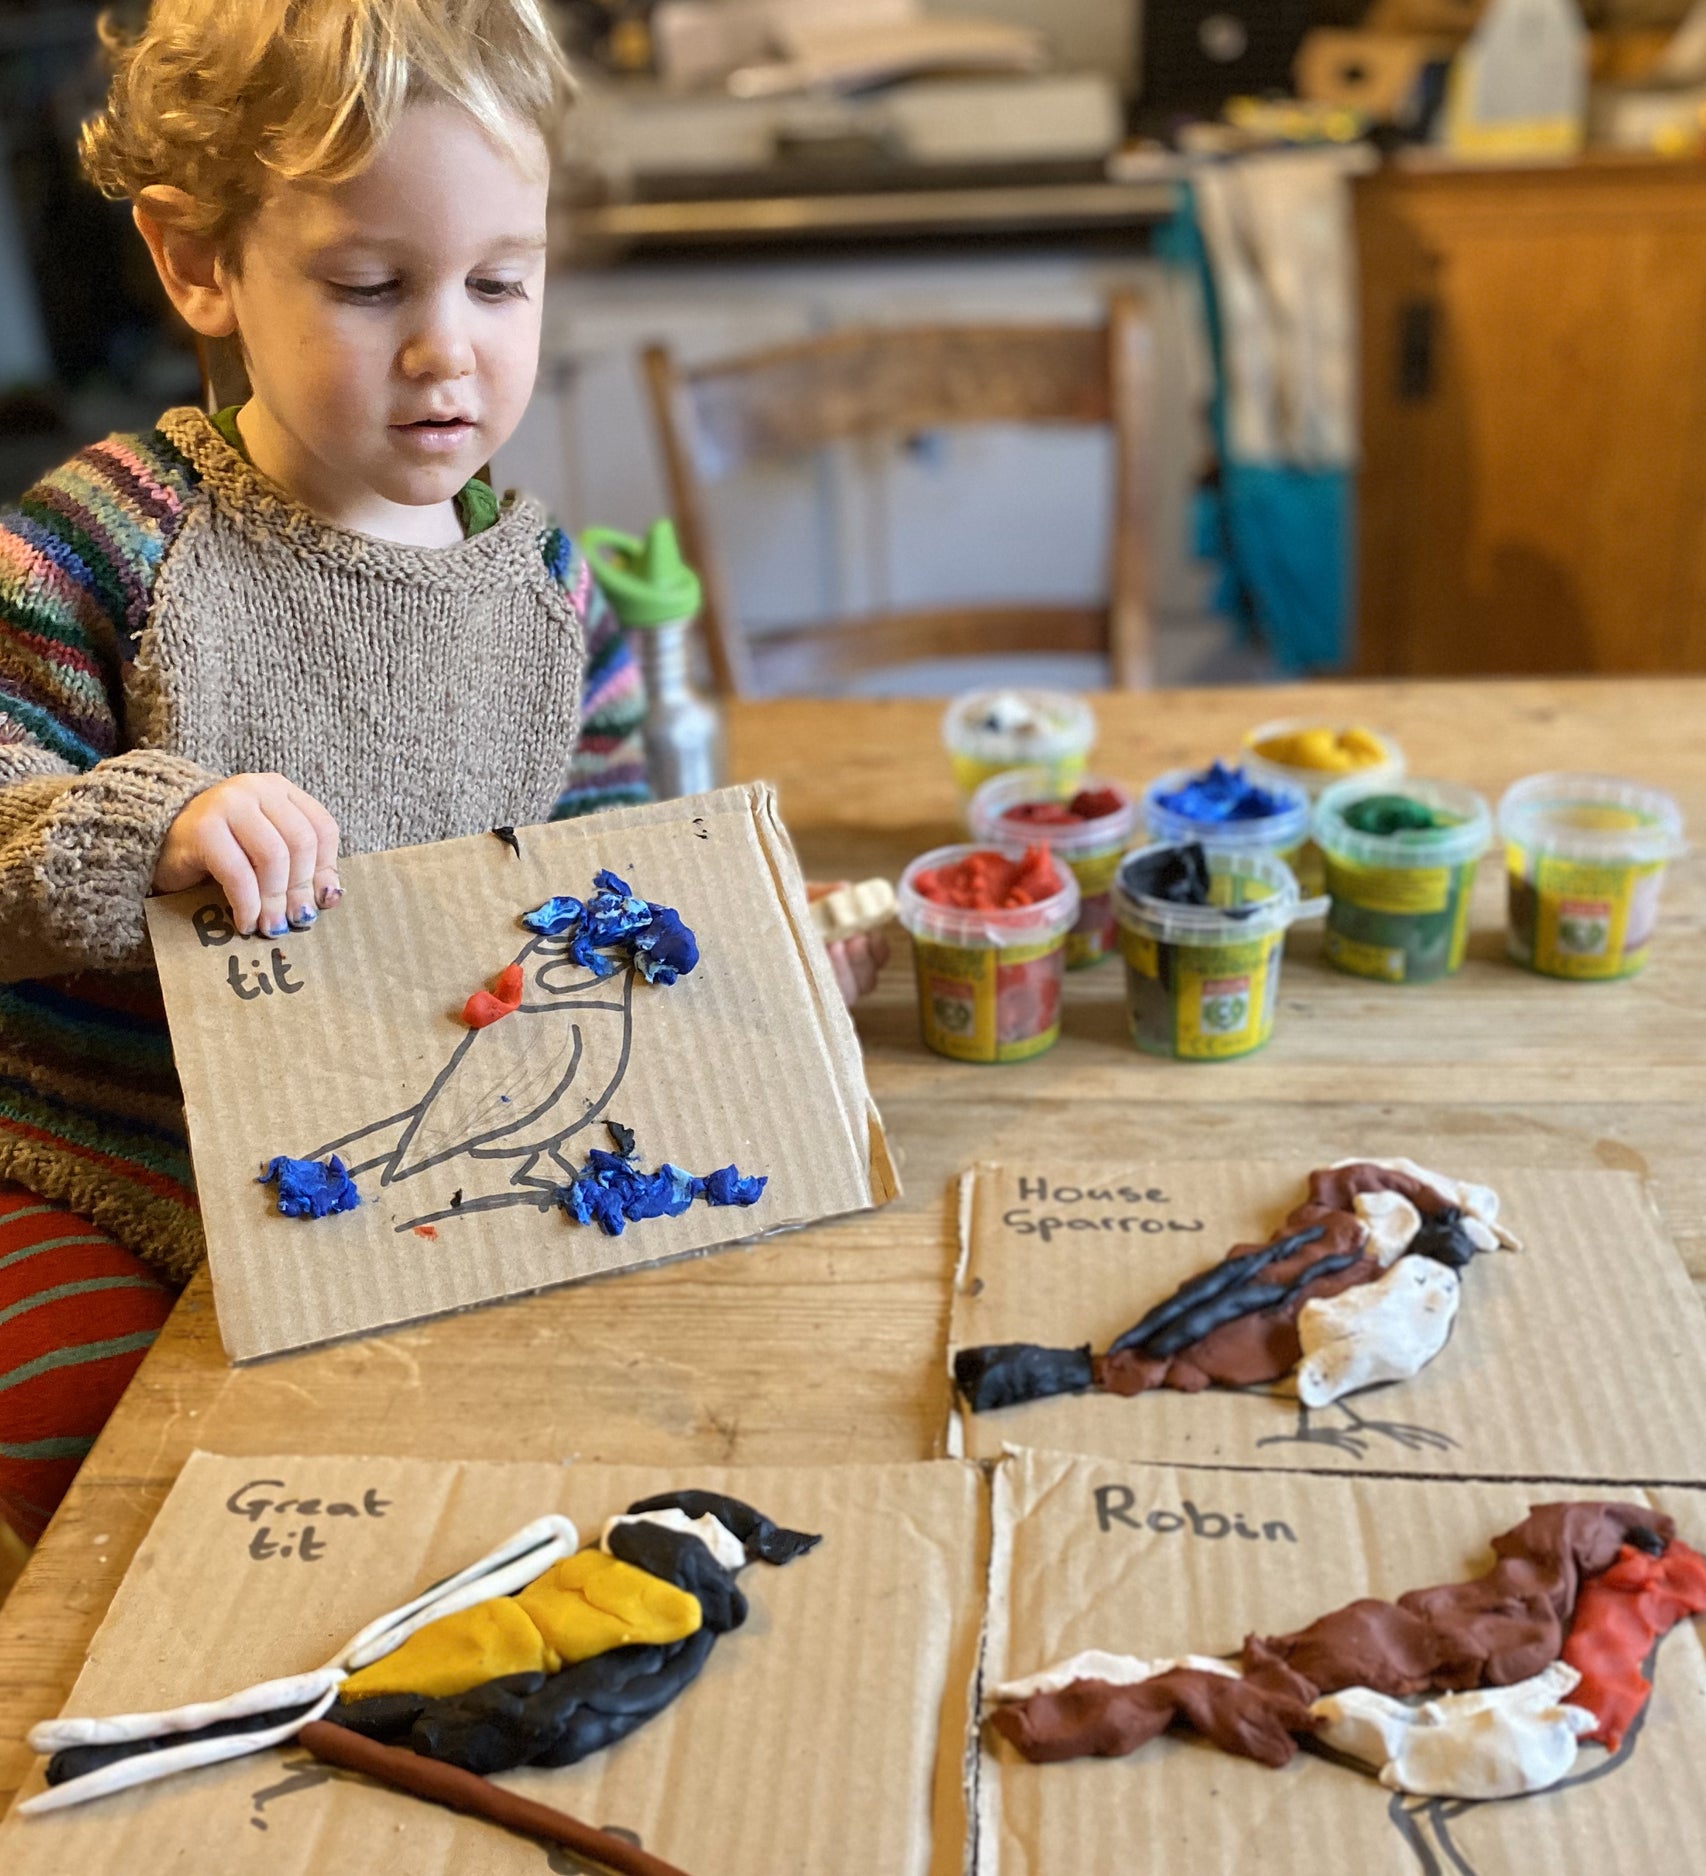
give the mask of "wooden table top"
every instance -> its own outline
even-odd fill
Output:
[[[1642,1173],[1698,1284],[1706,1281],[1706,994],[1706,866],[1690,858],[1672,870],[1651,968],[1629,984],[1573,986],[1530,976],[1503,961],[1503,881],[1492,857],[1482,864],[1467,966],[1455,980],[1401,990],[1340,976],[1319,963],[1319,934],[1303,927],[1287,952],[1275,1038],[1261,1055],[1217,1066],[1165,1063],[1138,1054],[1124,1037],[1121,973],[1112,965],[1070,979],[1062,1043],[1039,1061],[997,1069],[955,1065],[921,1049],[905,947],[857,1021],[907,1193],[887,1210],[667,1268],[596,1281],[238,1370],[224,1360],[205,1275],[187,1290],[0,1616],[0,1812],[30,1763],[24,1731],[60,1709],[119,1580],[189,1452],[296,1452],[702,1464],[913,1460],[935,1454],[949,1404],[943,1355],[954,1243],[950,1179],[970,1161],[1018,1154],[1168,1160],[1266,1156],[1309,1168],[1352,1153],[1411,1155],[1462,1172],[1503,1165],[1618,1168]],[[1097,767],[1128,782],[1230,751],[1256,721],[1300,712],[1367,722],[1400,738],[1414,773],[1464,781],[1493,798],[1518,775],[1559,766],[1632,774],[1674,790],[1696,835],[1706,827],[1706,679],[1386,685],[1100,697]],[[732,774],[772,779],[811,876],[895,875],[914,854],[956,836],[956,803],[938,736],[939,704],[800,701],[738,706],[730,712]]]

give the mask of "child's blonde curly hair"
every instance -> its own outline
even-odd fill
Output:
[[[336,182],[358,172],[412,99],[437,96],[462,105],[500,145],[519,155],[517,126],[533,126],[549,139],[574,81],[539,0],[153,0],[141,30],[128,35],[106,15],[100,29],[115,70],[105,108],[84,125],[80,151],[85,174],[106,196],[135,200],[150,185],[175,185],[192,199],[184,225],[229,247],[273,179]]]

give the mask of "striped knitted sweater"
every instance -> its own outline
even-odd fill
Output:
[[[246,463],[199,412],[178,409],[147,434],[115,436],[84,450],[0,513],[0,1173],[91,1219],[171,1278],[185,1278],[203,1255],[180,1093],[140,909],[168,825],[189,799],[230,767],[292,767],[290,760],[218,760],[269,745],[279,722],[308,724],[294,774],[339,820],[345,850],[452,836],[495,821],[555,819],[645,797],[639,672],[581,554],[527,500],[507,497],[496,524],[453,549],[398,549],[322,524]],[[212,639],[280,650],[260,671],[200,651]],[[535,793],[555,737],[561,737],[556,782]],[[292,614],[295,571],[303,573],[303,616]],[[454,641],[441,659],[432,630]]]

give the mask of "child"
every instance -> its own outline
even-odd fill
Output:
[[[113,437],[80,453],[0,517],[0,1183],[0,1321],[0,1512],[28,1539],[39,1532],[170,1303],[203,1253],[177,1084],[145,935],[143,897],[215,879],[242,931],[273,937],[337,914],[340,852],[413,844],[644,798],[638,675],[574,547],[528,498],[499,498],[477,473],[514,431],[531,393],[538,355],[550,128],[569,75],[535,0],[156,0],[138,37],[118,40],[108,107],[84,131],[84,166],[105,193],[128,198],[172,304],[206,338],[239,338],[253,394],[217,417],[175,408],[147,435]],[[868,988],[880,956],[865,946],[836,959],[844,990]]]

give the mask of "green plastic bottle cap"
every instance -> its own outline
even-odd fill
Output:
[[[580,540],[594,576],[625,628],[654,627],[694,617],[700,609],[702,594],[700,578],[682,558],[673,522],[667,518],[657,521],[642,540],[611,529],[591,527],[584,530]]]

